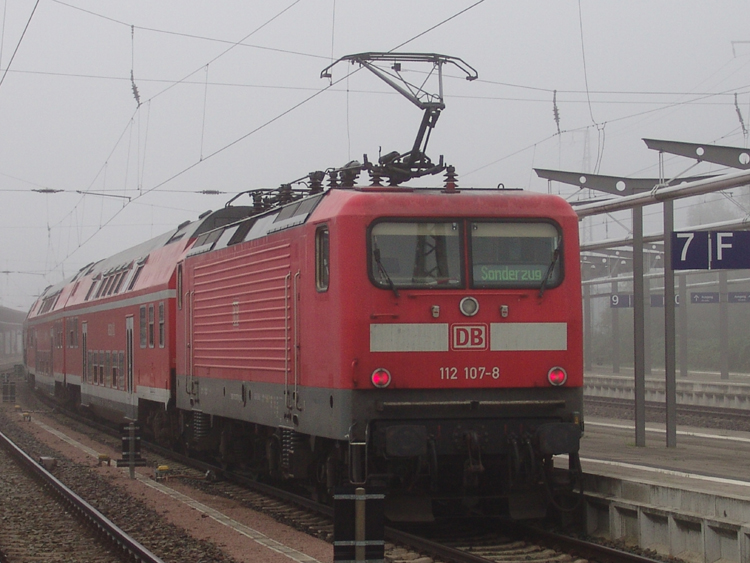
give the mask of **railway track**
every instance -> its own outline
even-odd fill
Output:
[[[479,526],[474,523],[441,523],[431,527],[405,528],[387,527],[385,531],[388,549],[386,555],[389,561],[405,560],[466,563],[487,563],[491,561],[538,563],[552,562],[569,563],[592,561],[599,563],[653,563],[653,559],[637,554],[533,528],[511,525],[504,521],[492,520]],[[333,541],[333,509],[292,492],[259,482],[253,478],[184,456],[152,444],[143,443],[144,456],[154,455],[169,460],[174,472],[184,474],[182,481],[210,494],[233,499],[254,510],[260,511],[283,523],[329,542]],[[97,429],[108,433],[108,441],[116,442],[111,430],[96,424]],[[90,421],[70,412],[76,422],[91,425]],[[206,474],[214,475],[217,479],[205,479]]]
[[[458,563],[486,563],[491,562],[516,563],[583,563],[587,562],[608,563],[657,563],[657,560],[641,554],[621,550],[569,536],[547,531],[537,527],[500,521],[494,522],[465,522],[446,522],[439,525],[408,532],[401,530],[391,530],[391,538],[420,549],[443,561],[454,561]]]
[[[162,559],[150,552],[61,482],[42,466],[42,461],[35,461],[4,434],[0,432],[0,466],[2,470],[4,491],[0,503],[3,508],[3,524],[0,528],[0,543],[3,547],[5,560],[0,554],[0,560],[25,561],[31,556],[35,560],[60,561],[137,561],[145,563],[163,563]]]
[[[689,426],[718,429],[750,431],[750,411],[740,409],[722,408],[704,406],[684,405],[678,404],[676,411],[679,424]],[[633,420],[634,414],[634,401],[629,399],[607,398],[585,396],[584,400],[585,414],[594,415],[610,418]],[[653,422],[664,422],[666,415],[666,407],[664,403],[647,401],[645,405],[647,420]]]

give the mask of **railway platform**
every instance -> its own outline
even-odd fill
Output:
[[[646,447],[636,447],[634,422],[587,416],[580,454],[584,473],[586,526],[589,533],[649,549],[659,554],[697,563],[750,563],[750,433],[699,428],[678,427],[677,446],[667,448],[664,423],[646,423]]]

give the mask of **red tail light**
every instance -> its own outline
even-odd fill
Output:
[[[385,388],[390,384],[391,380],[391,375],[388,370],[382,368],[378,368],[372,373],[371,378],[372,385],[378,388]]]
[[[551,385],[556,386],[560,386],[565,384],[567,380],[567,373],[563,368],[559,367],[554,367],[549,370],[548,375],[548,380]]]

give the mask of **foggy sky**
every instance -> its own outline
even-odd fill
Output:
[[[458,170],[460,186],[493,187],[499,183],[545,192],[549,186],[532,172],[533,166],[616,175],[657,176],[657,157],[640,140],[646,137],[747,147],[738,112],[750,126],[750,5],[739,1],[511,1],[382,0],[378,2],[321,0],[195,2],[190,0],[106,2],[40,0],[29,23],[36,0],[4,0],[0,5],[0,78],[18,49],[0,88],[0,234],[0,305],[25,310],[39,292],[85,265],[168,230],[206,210],[221,207],[235,193],[255,187],[274,187],[316,170],[340,166],[351,160],[412,147],[422,112],[368,72],[342,63],[333,68],[334,87],[319,77],[322,69],[340,56],[365,51],[387,51],[408,41],[399,51],[435,52],[460,57],[479,71],[479,80],[468,82],[451,67],[446,67],[445,106],[426,152],[434,161],[441,155]],[[692,164],[684,159],[667,159],[668,173],[678,173]],[[553,93],[556,89],[560,133],[553,118]],[[555,185],[554,191],[576,199],[575,190]],[[207,189],[227,192],[216,197],[195,193]],[[440,183],[441,177],[412,182],[416,185]],[[37,193],[35,189],[64,190],[53,194]],[[131,70],[141,106],[133,94]]]

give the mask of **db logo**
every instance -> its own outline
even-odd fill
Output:
[[[452,349],[487,349],[487,329],[486,325],[452,325]]]

